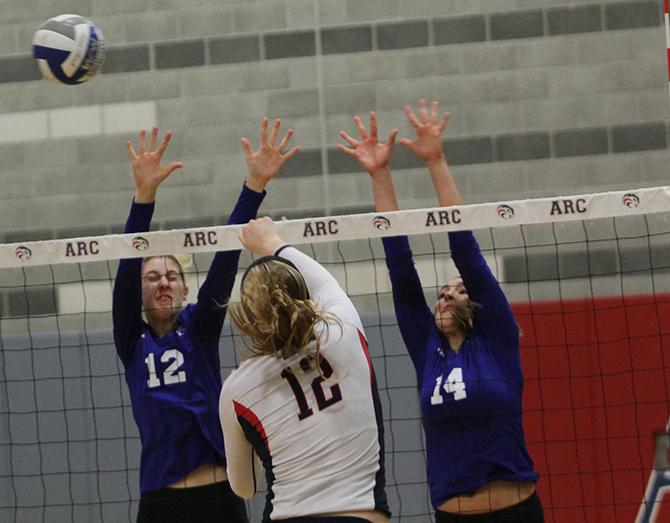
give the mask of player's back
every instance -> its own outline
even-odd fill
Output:
[[[356,326],[348,322],[330,322],[328,330],[323,333],[320,351],[320,371],[316,368],[315,360],[299,356],[284,360],[271,356],[254,357],[245,361],[225,382],[222,396],[234,402],[238,419],[246,435],[264,464],[268,489],[264,520],[342,511],[382,509],[386,508],[383,490],[383,431],[375,381],[365,339]]]

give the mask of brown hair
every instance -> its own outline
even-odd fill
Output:
[[[470,300],[467,304],[464,305],[456,306],[453,311],[454,318],[456,322],[466,335],[471,333],[474,328],[475,313],[476,309],[481,307],[479,304]]]
[[[320,345],[320,335],[317,331],[317,325],[322,324],[327,331],[330,321],[338,321],[335,317],[316,309],[314,302],[310,299],[306,284],[300,272],[288,262],[276,257],[268,257],[256,261],[246,272],[242,281],[240,302],[230,305],[231,319],[240,330],[251,339],[251,344],[249,349],[254,356],[271,355],[284,359],[300,353],[312,356],[318,356]]]
[[[475,316],[476,311],[482,308],[481,304],[470,299],[467,304],[455,307],[453,311],[454,318],[458,325],[466,335],[470,334],[474,328]],[[520,338],[524,336],[524,332],[521,326],[517,322],[517,327]],[[440,287],[443,288],[447,285]]]

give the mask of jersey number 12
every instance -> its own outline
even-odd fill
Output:
[[[181,383],[186,381],[186,373],[182,370],[178,370],[184,362],[183,354],[178,349],[171,349],[164,352],[159,360],[163,363],[167,363],[171,361],[170,365],[164,370],[162,376],[164,385],[169,385],[176,383]],[[149,378],[147,384],[149,388],[155,388],[161,386],[161,381],[157,375],[154,354],[150,353],[145,359],[149,374]]]
[[[319,360],[322,376],[318,376],[312,380],[311,387],[319,410],[323,410],[342,399],[342,395],[340,387],[338,383],[330,386],[330,397],[326,397],[326,393],[323,388],[322,382],[333,374],[333,368],[324,356],[320,356]],[[295,374],[290,369],[286,368],[281,372],[281,377],[286,379],[294,395],[299,408],[298,419],[302,420],[312,415],[313,411],[308,402],[301,385]]]

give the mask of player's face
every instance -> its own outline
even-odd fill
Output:
[[[169,319],[179,312],[188,293],[188,289],[181,275],[179,266],[176,261],[168,257],[154,257],[145,261],[142,268],[142,302],[149,324],[154,320],[159,321]]]
[[[461,278],[457,277],[449,280],[440,290],[440,293],[434,307],[435,322],[439,330],[444,334],[462,329],[459,323],[456,319],[457,312],[463,309],[467,309],[470,302],[469,296]]]

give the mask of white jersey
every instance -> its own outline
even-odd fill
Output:
[[[383,428],[375,378],[359,316],[352,303],[333,277],[315,261],[294,248],[288,247],[281,250],[281,256],[293,262],[305,279],[311,296],[319,309],[336,315],[340,324],[332,322],[322,332],[320,352],[322,357],[321,374],[298,355],[284,361],[272,356],[253,357],[243,362],[224,382],[219,404],[226,451],[228,476],[233,490],[244,497],[250,497],[255,493],[256,481],[253,453],[257,454],[263,464],[268,490],[263,520],[267,521],[302,516],[360,510],[378,510],[389,513],[384,489]]]

